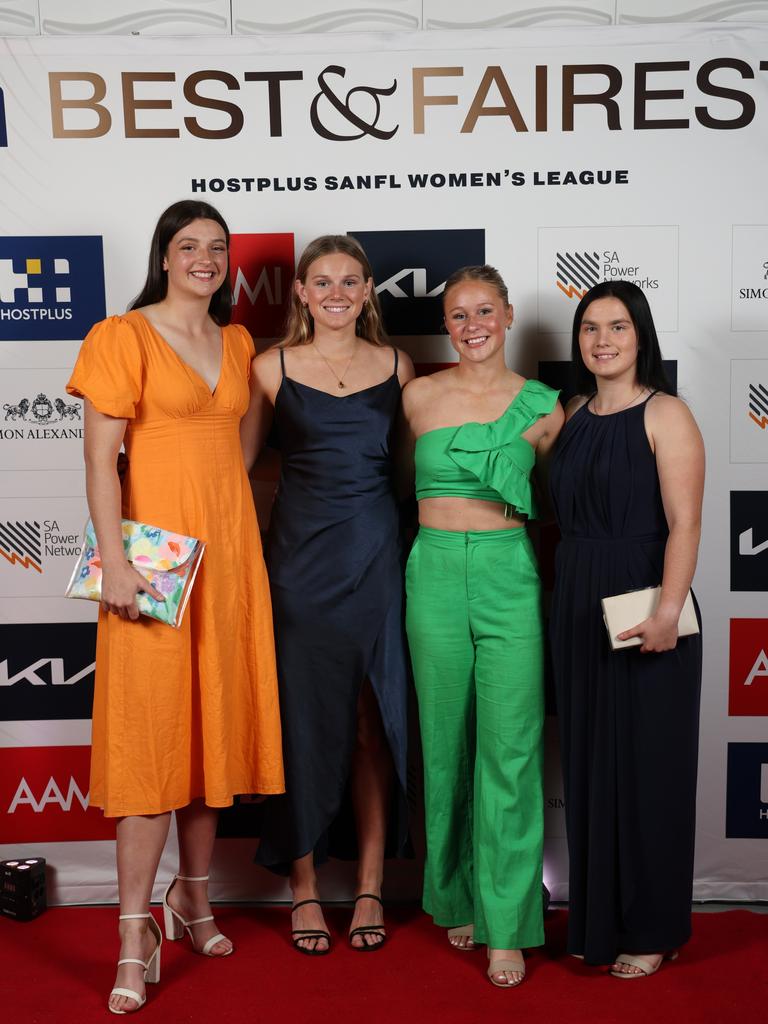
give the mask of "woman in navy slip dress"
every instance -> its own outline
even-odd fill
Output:
[[[257,862],[289,876],[293,895],[292,936],[296,950],[313,956],[329,952],[331,942],[317,898],[316,867],[330,855],[358,859],[357,900],[349,938],[354,949],[377,950],[385,940],[380,896],[384,855],[402,854],[407,839],[406,772],[407,659],[402,618],[402,555],[392,469],[392,437],[399,409],[401,386],[414,375],[409,357],[385,345],[369,263],[358,243],[348,236],[323,236],[309,245],[300,259],[287,340],[254,360],[251,407],[242,427],[246,458],[255,456],[271,425],[283,466],[266,548],[274,615],[287,793],[264,804]]]
[[[576,311],[573,330],[573,357],[579,388],[592,397],[573,399],[551,464],[551,491],[562,538],[557,554],[551,625],[551,641],[560,730],[570,867],[568,951],[592,964],[613,964],[611,973],[623,979],[648,976],[690,936],[702,636],[677,637],[677,622],[696,564],[704,473],[703,443],[691,413],[666,382],[651,312],[641,290],[629,282],[601,283],[585,294]],[[642,646],[612,651],[602,617],[601,598],[662,584],[662,596],[655,615],[618,636],[642,638]]]

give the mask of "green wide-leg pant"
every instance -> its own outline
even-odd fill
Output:
[[[525,529],[473,532],[451,532],[421,527],[407,565],[407,630],[418,699],[424,762],[427,846],[423,906],[439,926],[453,927],[473,923],[475,940],[503,950],[543,944],[542,862],[543,834],[542,741],[543,715],[543,633],[539,579],[531,544]]]

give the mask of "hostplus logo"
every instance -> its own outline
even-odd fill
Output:
[[[370,261],[387,333],[394,336],[437,335],[442,325],[442,295],[447,277],[459,266],[484,264],[485,260],[485,234],[483,228],[446,230],[349,231],[362,245]]]
[[[759,383],[755,384],[750,383],[748,387],[748,411],[749,419],[755,423],[760,430],[765,430],[768,423],[768,388]]]
[[[726,838],[768,838],[768,743],[752,742],[728,743],[727,762]]]
[[[0,340],[77,340],[83,338],[94,322],[105,317],[105,305],[102,242],[99,236],[68,236],[24,237],[0,237]]]

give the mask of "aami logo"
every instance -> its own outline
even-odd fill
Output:
[[[581,299],[588,290],[600,281],[600,255],[596,252],[583,251],[563,252],[557,251],[556,256],[556,285],[567,298],[574,298]]]
[[[4,93],[2,87],[0,87],[0,148],[7,147],[8,143],[7,138],[7,131],[5,110]]]
[[[102,242],[101,236],[60,236],[38,237],[0,237],[0,340],[57,340],[82,339],[95,321],[105,317],[105,300]]]
[[[768,423],[768,388],[759,383],[755,384],[750,383],[748,386],[748,413],[749,419],[755,423],[760,430],[765,430]]]
[[[571,360],[543,360],[538,362],[538,379],[553,389],[560,391],[560,401],[563,406],[576,394],[573,377]],[[676,391],[678,381],[677,360],[664,360],[663,365],[668,381]]]
[[[731,591],[768,591],[768,490],[758,491],[733,491],[730,496],[731,514]]]
[[[64,746],[56,747],[0,748],[0,832],[5,843],[59,842],[64,841],[101,840],[114,838],[114,821],[104,817],[100,810],[89,808],[89,776],[90,746]]]
[[[88,719],[91,715],[93,699],[96,633],[95,623],[73,623],[0,625],[0,721],[59,720]]]
[[[768,838],[768,743],[728,743],[728,752],[726,814],[726,838]]]
[[[25,569],[32,569],[42,574],[42,528],[40,523],[36,521],[6,521],[0,523],[0,555],[11,565],[16,565]]]
[[[233,322],[243,324],[255,339],[273,339],[281,336],[294,281],[294,235],[290,233],[271,234],[232,234],[230,241],[230,275],[233,291]]]
[[[448,230],[350,231],[363,247],[371,263],[376,290],[381,304],[386,330],[392,336],[437,335],[442,329],[442,294],[447,277],[460,266],[485,263],[485,231],[480,229]]]
[[[730,619],[729,699],[729,714],[733,716],[768,716],[768,619]]]

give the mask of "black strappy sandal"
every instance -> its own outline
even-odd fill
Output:
[[[363,952],[375,951],[381,949],[385,943],[387,938],[384,925],[376,926],[375,925],[357,927],[351,930],[348,935],[348,938],[351,948],[356,951]],[[361,899],[371,899],[377,901],[383,908],[383,902],[379,896],[369,893],[362,893],[355,898],[355,904]],[[375,935],[379,937],[381,941],[374,943],[369,943],[365,941],[365,935]],[[360,947],[352,944],[352,939],[356,936],[363,936],[363,943]]]
[[[331,949],[331,936],[328,931],[320,929],[292,929],[291,934],[292,944],[297,951],[303,954],[311,956],[320,956],[328,954]],[[298,944],[304,939],[310,939],[312,938],[318,939],[323,938],[329,943],[326,948],[318,949],[317,946],[310,948]],[[321,907],[320,901],[316,899],[306,899],[294,904],[291,908],[291,914],[295,910],[303,906],[310,904],[316,904]]]

